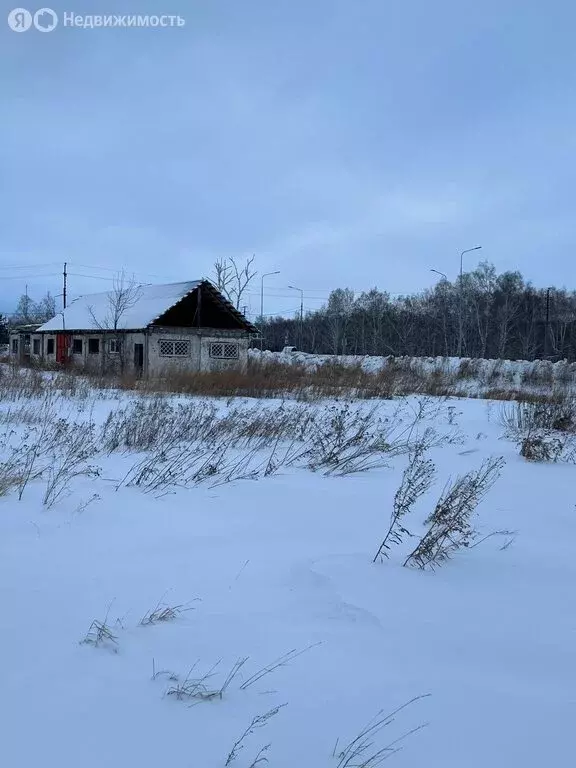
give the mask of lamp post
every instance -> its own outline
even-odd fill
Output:
[[[299,330],[299,351],[302,351],[303,333],[303,299],[304,293],[303,289],[293,286],[289,285],[288,288],[294,290],[299,291],[301,296],[300,307]]]
[[[264,273],[261,277],[261,288],[260,315],[261,333],[260,348],[262,352],[263,350],[264,323],[264,278],[268,276],[280,274],[280,271],[272,271],[274,272]]]
[[[463,340],[463,256],[467,253],[481,249],[483,246],[478,246],[463,250],[460,255],[460,275],[459,298],[459,323],[458,344],[457,357],[461,357]]]
[[[442,324],[444,336],[444,347],[446,356],[450,355],[449,354],[448,347],[448,342],[446,330],[446,314],[444,310],[442,313]],[[440,275],[448,283],[448,278],[446,274],[438,270],[432,268],[430,271]]]

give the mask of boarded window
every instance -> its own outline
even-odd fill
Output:
[[[239,359],[239,346],[237,343],[221,342],[216,343],[210,343],[209,354],[211,358],[222,359]]]
[[[99,354],[100,350],[100,340],[97,338],[90,338],[88,341],[88,354]]]
[[[72,353],[81,355],[83,351],[83,340],[78,338],[74,338],[72,344]]]
[[[40,355],[40,339],[33,339],[33,354],[36,355]]]
[[[110,354],[118,354],[120,350],[120,341],[117,339],[110,339],[108,343],[108,350]]]
[[[161,357],[184,357],[190,355],[190,341],[174,340],[159,340],[159,353]]]
[[[47,340],[47,355],[51,355],[54,354],[54,339],[51,338]]]

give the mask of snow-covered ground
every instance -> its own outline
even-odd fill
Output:
[[[0,703],[2,765],[18,768],[180,767],[185,768],[264,767],[309,768],[375,767],[369,756],[389,744],[403,749],[390,757],[390,765],[453,768],[571,765],[576,711],[575,512],[575,465],[527,463],[503,435],[498,404],[476,400],[440,401],[417,399],[351,405],[343,418],[343,404],[220,401],[168,398],[137,401],[134,395],[107,393],[86,397],[48,396],[44,399],[6,398],[0,406],[3,473],[17,465],[19,478],[0,500],[0,633],[3,663]],[[300,444],[296,438],[217,442],[204,470],[186,458],[198,450],[197,432],[234,414],[246,425],[254,422],[255,407],[265,413],[258,431],[299,410],[301,435],[311,428],[311,415],[322,425],[341,418],[350,430],[366,416],[372,429],[399,445],[425,438],[438,479],[404,523],[416,535],[449,478],[479,467],[487,457],[502,456],[507,462],[498,481],[478,507],[477,526],[483,536],[502,529],[515,533],[490,537],[433,571],[401,567],[413,540],[392,548],[388,561],[371,562],[389,525],[394,496],[408,459],[404,452],[381,453],[371,470],[341,476],[326,464],[313,471],[306,457],[289,465]],[[339,755],[375,715],[391,712],[417,697],[372,737],[373,746],[348,762]],[[165,621],[140,622],[156,608],[183,606]],[[251,683],[250,677],[294,649],[294,658]],[[209,698],[241,660],[243,664],[222,695]],[[139,402],[124,433],[119,411]],[[86,450],[73,467],[73,447],[82,444]],[[147,422],[157,426],[151,435],[141,435]],[[258,715],[251,733],[232,750]],[[151,422],[145,408],[159,410]]]

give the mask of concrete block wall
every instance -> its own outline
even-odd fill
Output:
[[[235,369],[245,370],[248,362],[249,337],[242,331],[208,329],[172,328],[155,328],[150,332],[139,332],[122,334],[124,365],[125,373],[135,370],[134,359],[135,344],[143,344],[144,350],[143,370],[150,375],[160,375],[169,370],[179,370],[213,372]],[[119,354],[109,352],[109,342],[114,336],[110,333],[78,333],[70,332],[70,345],[69,360],[74,365],[105,371],[119,370],[121,359]],[[49,363],[56,363],[57,335],[49,333],[36,334],[32,333],[30,337],[30,358]],[[238,356],[227,359],[213,357],[211,344],[232,343],[238,345]],[[182,342],[188,344],[188,355],[168,355],[161,353],[161,341]],[[99,339],[99,353],[90,353],[89,339]],[[11,351],[13,338],[18,340],[20,357],[22,353],[23,338],[17,334],[10,334]],[[82,340],[82,352],[74,352],[74,340]],[[48,344],[51,339],[53,343],[52,352],[48,354]]]
[[[203,329],[193,330],[189,329],[155,328],[149,336],[148,349],[148,373],[152,375],[159,375],[167,370],[208,371],[216,371],[234,369],[245,370],[247,365],[249,340],[245,332],[241,331]],[[239,358],[229,359],[215,359],[210,356],[211,343],[227,342],[238,344]],[[160,341],[181,341],[189,343],[189,354],[185,356],[165,356],[160,354]]]

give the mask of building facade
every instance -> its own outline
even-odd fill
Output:
[[[157,286],[134,286],[128,301],[119,301],[119,291],[88,295],[76,300],[66,309],[38,328],[16,329],[10,336],[10,354],[20,360],[49,364],[69,364],[103,373],[114,372],[157,376],[171,370],[207,372],[246,368],[250,340],[257,330],[209,281],[203,280]]]

